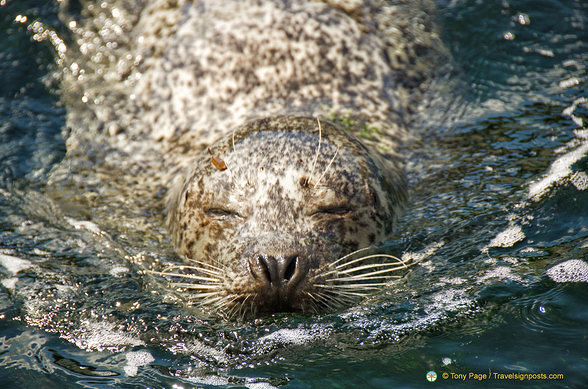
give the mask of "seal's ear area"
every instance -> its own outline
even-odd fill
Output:
[[[168,229],[168,233],[173,236],[174,235],[173,226],[178,224],[173,222],[174,219],[180,205],[180,198],[182,194],[184,187],[186,183],[186,178],[182,175],[176,175],[172,181],[168,189],[166,196],[166,206],[165,210],[166,214],[166,224]]]
[[[385,161],[382,170],[382,174],[381,178],[382,182],[382,186],[387,197],[388,210],[392,224],[391,229],[392,231],[396,223],[402,214],[405,206],[408,200],[408,187],[407,180],[402,167],[390,166],[389,161]]]
[[[201,175],[203,170],[208,169],[212,170],[216,169],[210,161],[209,156],[205,151],[199,158],[192,162],[192,165],[185,168],[183,174],[177,174],[169,184],[166,196],[166,221],[168,232],[173,237],[175,233],[174,228],[178,223],[174,221],[181,209],[185,204],[190,194],[189,187],[190,186],[198,185],[198,180],[193,180],[196,176]]]
[[[405,173],[403,164],[400,161],[380,158],[378,156],[374,156],[374,158],[380,166],[379,170],[382,177],[383,186],[388,194],[388,198],[393,199],[395,204],[397,203],[403,206],[408,201],[408,187],[407,178]]]
[[[403,164],[401,160],[397,159],[382,158],[377,152],[370,151],[368,167],[370,174],[365,176],[369,180],[377,180],[371,183],[366,182],[366,187],[371,188],[370,193],[374,201],[374,205],[386,226],[385,230],[386,234],[393,232],[396,223],[402,214],[408,198],[408,186]]]

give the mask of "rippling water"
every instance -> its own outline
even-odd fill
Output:
[[[250,387],[413,387],[457,384],[457,374],[564,374],[551,380],[488,379],[481,383],[489,386],[580,387],[587,384],[588,316],[588,130],[587,78],[588,4],[582,1],[439,1],[439,23],[465,85],[448,112],[431,112],[421,139],[408,152],[411,202],[394,239],[386,245],[393,254],[422,257],[421,265],[382,293],[341,313],[311,316],[284,314],[235,324],[197,314],[179,304],[154,280],[141,274],[141,263],[175,260],[162,228],[143,234],[138,226],[107,228],[92,222],[97,212],[59,200],[59,193],[45,194],[49,170],[64,157],[65,112],[52,79],[60,38],[67,47],[67,32],[57,16],[57,6],[53,2],[0,0],[0,26],[4,38],[0,43],[0,279],[0,387],[173,387],[245,386]],[[426,373],[433,370],[440,376],[434,385],[426,381]],[[32,27],[35,21],[43,22],[45,37]],[[437,117],[449,117],[442,126],[434,125]],[[480,384],[471,376],[463,384]]]

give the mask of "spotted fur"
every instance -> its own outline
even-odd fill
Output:
[[[209,263],[223,270],[223,288],[218,294],[235,297],[236,302],[249,296],[255,311],[286,309],[310,310],[313,305],[311,298],[316,283],[323,282],[324,266],[346,254],[382,241],[391,233],[406,196],[406,185],[399,161],[382,161],[358,141],[332,124],[305,117],[285,116],[252,121],[210,147],[226,163],[227,169],[220,171],[206,154],[196,161],[193,169],[170,198],[168,224],[178,253],[188,260]],[[305,267],[306,276],[287,297],[275,295],[266,284],[266,280],[257,280],[251,268],[259,256],[281,259],[296,255],[298,267]],[[322,130],[319,137],[319,122]]]
[[[92,0],[81,0],[82,13],[64,1],[60,12],[75,39],[59,59],[68,113],[67,157],[53,172],[51,182],[67,181],[95,209],[108,210],[93,215],[96,222],[116,227],[135,225],[145,209],[161,210],[164,196],[167,200],[168,229],[179,255],[184,258],[188,274],[177,274],[188,299],[191,293],[219,308],[247,307],[256,312],[283,309],[308,310],[344,301],[317,291],[340,282],[365,281],[386,274],[386,269],[378,270],[348,254],[383,241],[390,234],[406,197],[401,152],[412,117],[429,101],[428,92],[447,57],[432,20],[431,0],[324,0],[223,0],[105,0],[98,6]],[[277,274],[293,281],[289,287],[271,285]],[[344,131],[324,119],[328,118],[345,125]],[[147,220],[139,233],[152,227]],[[369,268],[368,276],[354,273]]]

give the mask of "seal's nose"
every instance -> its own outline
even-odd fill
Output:
[[[296,253],[290,255],[277,257],[265,255],[258,255],[251,264],[251,271],[254,278],[272,289],[291,289],[296,287],[305,276],[306,272],[300,255]]]

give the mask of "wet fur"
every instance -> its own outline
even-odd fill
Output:
[[[316,119],[294,116],[285,116],[252,121],[213,145],[210,150],[227,164],[227,170],[219,170],[207,155],[195,162],[193,170],[169,197],[168,226],[178,252],[187,262],[206,263],[222,271],[222,286],[215,289],[216,297],[243,303],[255,312],[281,309],[312,310],[317,306],[312,296],[320,294],[317,286],[330,278],[325,271],[336,260],[346,254],[382,241],[391,233],[406,198],[406,184],[399,161],[382,161],[357,140],[328,122],[322,122],[320,135]],[[279,258],[297,254],[299,266],[307,266],[308,275],[288,299],[288,306],[280,307],[248,270],[252,259],[260,255]]]
[[[156,216],[167,198],[168,229],[177,250],[196,277],[222,279],[222,287],[210,288],[216,281],[192,278],[192,288],[208,288],[225,310],[269,311],[284,308],[255,283],[260,270],[252,268],[250,259],[260,255],[283,258],[296,254],[308,275],[300,289],[286,299],[288,309],[315,310],[319,286],[342,277],[328,267],[342,258],[357,261],[348,253],[382,242],[390,235],[407,193],[403,176],[402,149],[412,117],[427,104],[430,88],[448,60],[431,18],[433,8],[429,0],[388,2],[377,0],[356,1],[256,1],[112,0],[97,7],[93,1],[82,1],[82,18],[63,1],[61,16],[75,39],[61,57],[64,100],[68,107],[67,157],[53,172],[50,184],[66,183],[87,208],[109,210],[93,214],[94,221],[113,229],[137,225],[146,208]],[[141,236],[159,221],[151,219],[136,229]],[[327,117],[346,125],[344,130],[328,122]]]

